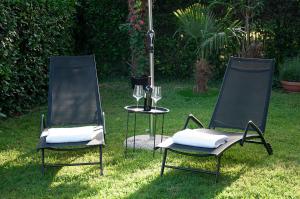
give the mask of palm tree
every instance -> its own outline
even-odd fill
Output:
[[[208,8],[202,5],[197,3],[184,9],[177,9],[174,13],[178,20],[179,26],[179,31],[183,33],[183,35],[187,37],[187,43],[191,42],[195,43],[197,47],[196,47],[195,51],[197,58],[195,65],[195,75],[196,81],[195,92],[203,92],[207,90],[207,84],[211,71],[211,67],[207,60],[208,56],[227,46],[228,42],[233,39],[239,42],[240,37],[243,32],[239,27],[239,21],[229,22],[226,17],[221,21],[216,19],[214,15],[210,12]]]

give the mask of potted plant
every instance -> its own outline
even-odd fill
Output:
[[[300,92],[300,57],[298,56],[286,60],[281,66],[280,69],[279,74],[282,86],[286,91],[291,92]]]
[[[212,67],[208,61],[208,57],[222,48],[227,46],[229,40],[239,43],[240,36],[243,32],[239,27],[239,21],[231,21],[227,24],[221,20],[217,20],[210,10],[206,7],[198,3],[195,4],[184,9],[179,9],[174,12],[175,15],[178,20],[179,28],[178,32],[182,33],[180,36],[186,40],[187,44],[191,43],[196,44],[195,51],[197,58],[195,62],[195,74],[196,84],[194,90],[196,92],[205,92],[207,89],[207,83],[209,79],[211,72]],[[224,21],[230,21],[225,19]]]
[[[120,26],[121,29],[127,31],[129,38],[129,42],[131,53],[130,59],[127,63],[130,67],[131,80],[132,88],[134,88],[134,85],[142,85],[146,86],[148,83],[148,61],[145,41],[146,29],[147,27],[145,23],[145,16],[146,0],[128,0],[128,5],[129,11],[128,18],[128,22]]]

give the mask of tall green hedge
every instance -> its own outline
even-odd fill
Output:
[[[300,1],[294,0],[283,1],[281,0],[264,0],[264,9],[260,16],[258,16],[256,20],[261,30],[266,32],[265,49],[266,56],[271,57],[275,57],[278,62],[282,63],[286,57],[293,57],[299,55],[300,51]]]
[[[47,90],[48,58],[52,55],[57,55],[72,54],[74,47],[73,32],[73,28],[75,21],[75,4],[74,0],[34,0],[30,1],[16,0],[2,0],[0,4],[0,108],[0,112],[10,115],[13,113],[18,113],[30,108],[35,105],[46,101]]]
[[[173,13],[176,10],[180,8],[186,7],[200,1],[198,0],[192,0],[188,1],[184,0],[168,0],[164,1],[155,1],[154,6],[154,11],[153,15],[154,27],[156,33],[155,50],[155,68],[156,76],[159,77],[160,76],[174,78],[185,78],[193,76],[193,70],[196,57],[192,47],[186,46],[184,41],[178,35],[174,35],[174,34],[178,28],[177,24],[176,19]]]
[[[78,0],[77,13],[77,19],[76,50],[78,54],[95,54],[100,78],[107,77],[107,76],[111,77],[115,75],[124,75],[128,74],[128,67],[126,63],[130,54],[128,36],[126,32],[122,32],[119,28],[120,24],[126,23],[128,12],[127,0]]]
[[[129,76],[129,67],[126,63],[130,58],[130,51],[129,47],[128,34],[120,30],[120,25],[126,23],[128,12],[127,0],[79,0],[78,12],[77,31],[76,37],[77,45],[77,53],[82,54],[88,54],[92,53],[96,55],[99,75],[103,77],[112,77],[116,75]],[[184,48],[184,42],[173,36],[177,28],[175,18],[172,12],[178,8],[185,7],[200,0],[185,1],[187,0],[169,0],[167,1],[155,1],[153,10],[154,27],[156,32],[155,51],[155,71],[158,76],[164,76],[185,78],[190,77],[193,69],[194,55],[188,48]]]

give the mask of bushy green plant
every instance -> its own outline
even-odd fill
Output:
[[[184,9],[179,9],[174,12],[174,14],[178,20],[179,30],[182,33],[183,37],[186,37],[187,44],[192,43],[196,44],[194,52],[197,57],[195,65],[195,74],[196,82],[195,91],[199,92],[203,92],[207,90],[207,84],[208,78],[211,73],[211,67],[208,61],[209,56],[210,56],[228,45],[228,41],[234,41],[238,43],[240,39],[242,32],[238,25],[240,25],[238,20],[231,22],[229,25],[226,20],[222,21],[218,20],[208,7],[198,3],[195,4]]]
[[[264,36],[265,51],[266,57],[275,58],[277,63],[282,63],[286,57],[292,57],[296,56],[299,52],[300,40],[300,1],[291,0],[289,1],[283,1],[279,0],[267,1],[265,0],[264,4],[265,4],[263,11],[255,20],[257,25]]]
[[[126,22],[126,20],[128,13],[127,1],[123,0],[76,0],[80,3],[77,8],[77,31],[76,42],[80,41],[77,45],[77,54],[95,54],[100,80],[104,77],[113,77],[117,75],[127,75],[128,71],[126,62],[130,56],[129,40],[127,32],[123,32],[118,28],[122,23]],[[82,16],[78,16],[79,13]]]
[[[129,64],[131,69],[131,76],[139,77],[147,74],[148,72],[147,62],[148,62],[146,50],[145,40],[147,29],[147,25],[145,21],[146,15],[145,17],[146,1],[144,0],[128,0],[129,13],[128,16],[127,23],[121,24],[120,29],[128,34],[129,38],[129,44],[131,53],[130,58]]]
[[[53,55],[67,55],[72,53],[74,47],[73,30],[75,20],[75,2],[72,0],[65,1],[55,0],[50,0],[46,1],[42,0],[28,1],[2,0],[0,4],[0,108],[2,113],[9,115],[19,113],[35,105],[46,101],[47,91],[48,58]]]
[[[286,60],[280,67],[280,79],[285,81],[296,82],[300,82],[300,56],[292,58]]]

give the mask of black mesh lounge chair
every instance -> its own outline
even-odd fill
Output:
[[[228,136],[227,142],[216,148],[207,148],[197,147],[173,143],[172,141],[165,141],[159,144],[157,148],[163,148],[164,150],[161,171],[161,176],[163,175],[165,167],[169,168],[194,171],[198,171],[216,175],[216,182],[220,173],[220,161],[222,156],[225,151],[238,142],[242,147],[245,142],[248,143],[263,144],[270,156],[272,153],[271,145],[264,140],[264,134],[267,115],[271,89],[274,60],[268,59],[232,58],[231,57],[226,71],[221,89],[208,129],[205,129],[205,133],[220,135],[224,135]],[[170,151],[185,155],[202,157],[215,156],[217,161],[216,171],[211,171],[188,168],[176,167],[177,166],[166,165],[167,151]],[[190,113],[183,128],[186,129],[190,120],[197,124],[200,128],[204,129],[204,125]],[[215,130],[215,128],[234,129],[244,131],[242,132],[227,132]]]
[[[102,154],[102,147],[104,144],[105,125],[104,116],[101,107],[95,59],[93,55],[86,56],[55,56],[50,58],[50,67],[47,122],[43,114],[41,118],[41,133],[39,142],[37,147],[38,151],[41,150],[42,166],[42,173],[44,173],[44,168],[50,166],[58,167],[63,166],[90,165],[100,165],[100,174],[103,175]],[[45,164],[44,154],[46,149],[49,150],[66,151],[89,148],[92,147],[99,147],[99,162],[78,163],[68,164]]]

